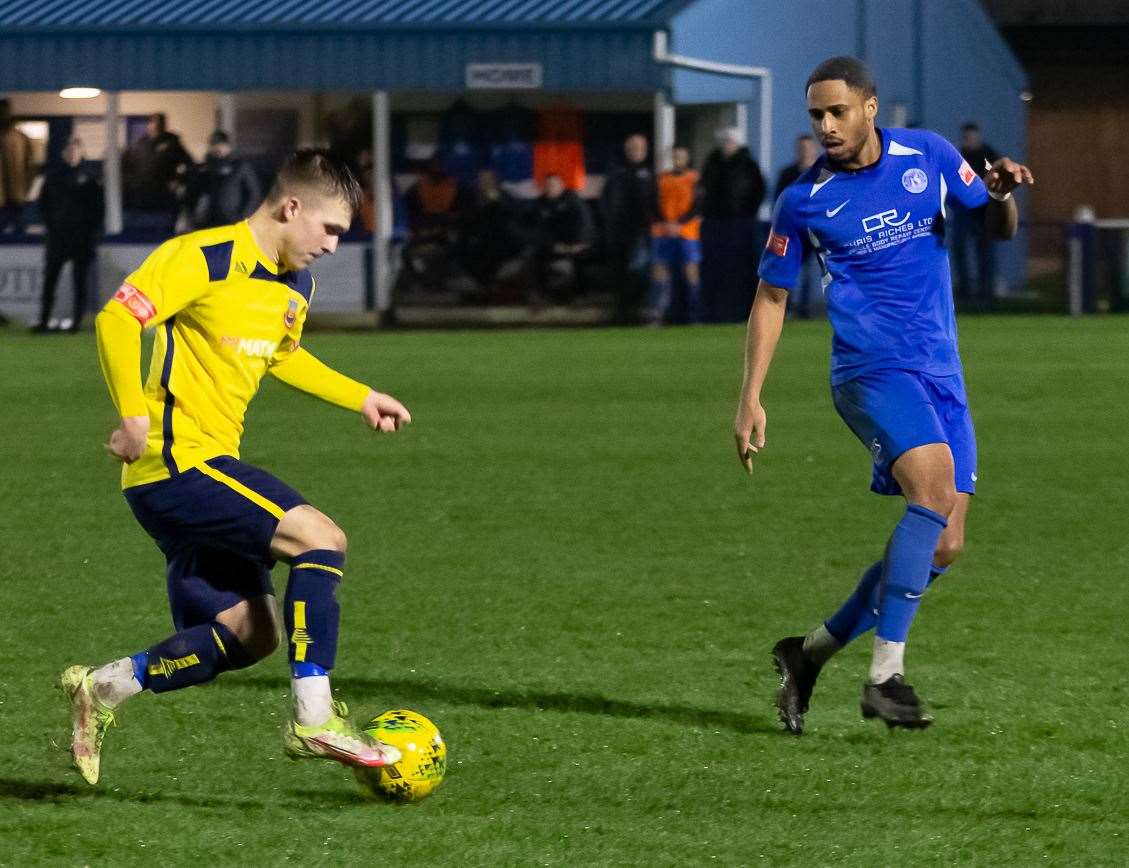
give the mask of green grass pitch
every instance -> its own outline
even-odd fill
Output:
[[[450,745],[450,775],[435,797],[413,807],[361,802],[348,772],[332,764],[288,762],[280,749],[288,683],[284,654],[200,689],[131,701],[107,739],[102,784],[91,789],[68,767],[66,714],[53,686],[64,665],[130,653],[170,633],[160,554],[131,518],[102,445],[113,422],[90,336],[38,339],[0,332],[3,439],[0,581],[0,863],[15,865],[395,864],[414,865],[773,865],[1126,864],[1129,860],[1129,742],[1126,621],[1129,604],[1129,478],[1126,455],[1128,334],[1126,319],[982,318],[962,321],[962,343],[982,456],[965,557],[927,596],[910,640],[909,675],[938,718],[931,731],[889,733],[857,712],[868,642],[835,658],[816,690],[807,733],[797,740],[777,730],[768,650],[778,637],[807,629],[830,612],[881,550],[901,505],[868,493],[869,457],[834,414],[826,387],[828,334],[824,324],[788,324],[766,392],[768,444],[750,480],[739,468],[730,431],[743,351],[740,328],[466,333],[312,334],[307,344],[327,361],[404,399],[416,422],[396,437],[369,434],[358,419],[268,381],[250,411],[242,456],[286,479],[345,528],[351,540],[335,686],[359,716],[406,705],[438,722]]]

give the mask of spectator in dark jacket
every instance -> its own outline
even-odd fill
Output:
[[[766,188],[761,170],[743,143],[743,133],[737,128],[724,128],[718,132],[719,146],[709,154],[702,172],[702,182],[704,190],[703,215],[706,219],[742,218],[756,215],[765,196]]]
[[[950,211],[952,228],[951,241],[952,256],[955,261],[954,290],[957,296],[966,299],[979,309],[991,309],[995,302],[995,270],[994,243],[985,227],[984,208],[966,209],[955,203]],[[973,122],[962,125],[960,151],[963,158],[978,176],[983,177],[992,163],[999,159],[999,154],[983,140],[979,126]],[[970,268],[971,260],[975,260],[975,272]]]
[[[812,166],[818,157],[818,150],[816,142],[813,136],[805,133],[796,137],[794,144],[794,162],[783,169],[778,177],[772,199],[778,199],[785,188],[793,183]]]
[[[811,300],[820,284],[821,276],[821,269],[814,253],[809,251],[805,256],[796,285],[788,295],[788,314],[805,320],[811,316]],[[802,134],[796,138],[794,145],[795,161],[779,173],[773,196],[774,201],[779,198],[784,189],[793,183],[812,166],[818,157],[818,148],[814,137],[809,134]]]
[[[616,296],[616,318],[621,321],[633,319],[646,294],[649,282],[650,227],[657,214],[656,179],[648,157],[648,143],[644,136],[636,134],[626,138],[624,145],[625,163],[611,170],[606,178],[600,201],[606,247],[605,251]]]
[[[73,313],[69,325],[70,332],[78,331],[87,305],[89,272],[96,255],[97,243],[103,224],[104,204],[103,190],[99,179],[84,161],[81,139],[72,136],[63,149],[63,165],[48,170],[39,200],[46,231],[44,282],[39,320],[33,331],[42,333],[48,331],[59,277],[63,266],[68,261],[72,263]]]
[[[537,241],[535,247],[535,267],[541,286],[553,301],[567,302],[573,297],[576,288],[577,260],[590,249],[592,238],[591,219],[586,205],[575,192],[566,188],[560,175],[550,175],[546,178],[544,194],[536,201]]]
[[[458,250],[460,225],[466,209],[466,195],[455,179],[446,173],[439,159],[432,157],[423,172],[405,194],[405,205],[410,233],[402,252],[405,267],[398,280],[405,291],[409,286],[435,291],[445,288],[458,271],[455,254]]]
[[[222,130],[216,130],[208,138],[209,149],[204,162],[194,168],[189,189],[189,198],[193,223],[196,228],[207,228],[235,223],[245,218],[257,208],[262,198],[261,186],[254,170],[247,161],[233,154],[229,136]]]
[[[507,278],[515,270],[520,271],[524,261],[523,254],[532,239],[528,216],[520,203],[500,186],[495,171],[488,169],[478,171],[476,186],[464,215],[461,236],[461,259],[466,270],[484,292],[487,298],[491,298],[493,286],[501,270],[505,270]]]
[[[127,149],[122,158],[122,172],[127,226],[149,230],[170,236],[174,230],[179,206],[178,187],[193,162],[177,135],[167,130],[165,114],[155,113],[148,117],[147,134]]]
[[[743,320],[747,317],[756,283],[756,270],[760,244],[760,234],[757,214],[765,195],[765,183],[760,169],[744,144],[744,131],[737,128],[722,128],[717,135],[719,145],[708,157],[702,172],[703,199],[702,252],[702,291],[709,318],[725,321]]]

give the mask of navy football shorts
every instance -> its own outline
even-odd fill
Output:
[[[831,388],[836,410],[861,442],[870,450],[873,459],[872,492],[888,495],[900,495],[903,491],[891,472],[894,463],[901,455],[912,448],[933,443],[948,443],[953,456],[955,469],[955,487],[958,492],[975,494],[977,475],[977,453],[974,429],[961,373],[940,377],[912,371],[888,369],[868,372]]]
[[[125,489],[124,494],[138,522],[150,534],[166,557],[168,594],[174,623],[178,630],[212,621],[215,615],[246,599],[275,594],[269,575],[274,562],[269,547],[280,519],[287,511],[306,502],[302,496],[269,473],[229,456],[221,456],[167,479]]]

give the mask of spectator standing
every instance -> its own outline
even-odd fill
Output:
[[[11,115],[10,102],[5,98],[0,100],[0,233],[23,232],[23,210],[34,177],[30,139],[16,126]]]
[[[590,249],[592,238],[592,224],[586,205],[574,191],[566,188],[560,175],[550,175],[546,177],[544,194],[536,201],[537,227],[537,241],[535,245],[535,270],[541,289],[556,303],[566,303],[572,300],[576,291],[578,270],[576,261]]]
[[[651,322],[657,325],[670,316],[675,278],[681,276],[686,292],[685,317],[691,323],[702,322],[699,264],[701,260],[700,229],[700,193],[698,173],[690,168],[690,151],[684,147],[676,147],[671,152],[672,170],[660,174],[657,187],[657,219],[652,226],[652,271]]]
[[[616,299],[616,320],[623,322],[632,320],[645,296],[649,261],[651,224],[657,211],[655,176],[648,160],[648,143],[644,136],[635,133],[626,139],[624,145],[625,164],[609,171],[600,199],[606,244],[607,259],[611,269]]]
[[[172,235],[175,230],[179,206],[178,186],[194,163],[176,134],[167,130],[166,116],[162,113],[154,113],[148,117],[146,134],[123,153],[122,164],[126,228],[152,231],[164,235]]]
[[[209,137],[207,154],[203,163],[195,167],[192,174],[188,197],[194,226],[200,229],[232,224],[250,215],[262,201],[262,192],[258,177],[250,164],[234,154],[228,134],[222,130],[216,130]]]
[[[47,171],[39,202],[46,231],[44,279],[39,320],[33,331],[39,333],[48,332],[55,299],[57,283],[63,266],[68,261],[72,263],[73,314],[68,327],[70,332],[78,332],[87,306],[90,267],[95,260],[98,238],[103,226],[104,198],[101,181],[84,159],[82,143],[78,137],[72,135],[62,151],[63,164]]]
[[[955,261],[955,293],[982,310],[994,307],[995,259],[994,243],[985,228],[985,207],[968,209],[955,204],[952,208],[952,254]],[[999,154],[983,140],[978,124],[969,122],[962,126],[960,152],[965,161],[979,177],[983,178],[992,164],[999,158]],[[971,260],[975,260],[975,276],[970,268]]]
[[[744,144],[744,130],[728,126],[717,131],[718,146],[708,157],[702,172],[703,200],[702,251],[703,297],[717,319],[725,321],[743,320],[748,314],[755,286],[760,234],[757,214],[766,192],[762,172]]]
[[[821,283],[821,268],[817,257],[810,249],[805,255],[795,287],[788,295],[789,315],[807,320],[811,314],[811,299]],[[819,152],[815,139],[809,134],[802,134],[795,139],[794,162],[782,170],[778,177],[773,199],[778,199],[784,189],[793,183],[814,164]]]

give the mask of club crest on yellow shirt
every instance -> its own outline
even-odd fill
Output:
[[[296,322],[298,310],[298,303],[295,299],[289,301],[288,309],[284,315],[284,324],[288,329],[293,327]]]

